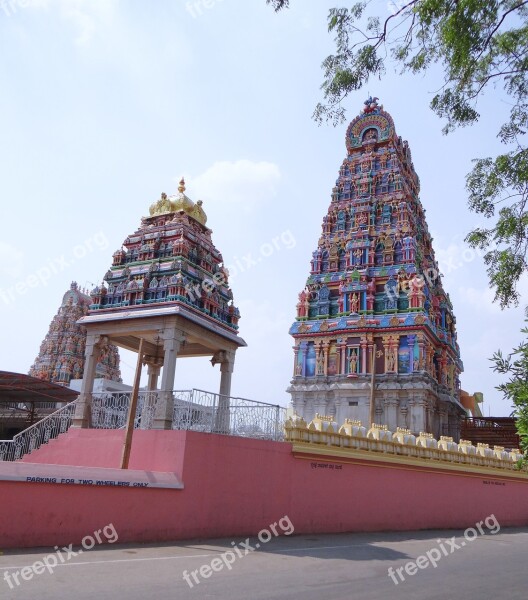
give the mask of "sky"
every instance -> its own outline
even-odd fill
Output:
[[[176,194],[179,179],[184,175],[190,199],[202,199],[214,240],[231,272],[230,283],[242,316],[239,332],[249,346],[238,351],[231,394],[286,406],[293,367],[293,341],[287,332],[294,319],[298,293],[303,289],[339,168],[345,156],[345,125],[317,125],[310,116],[321,97],[322,61],[334,48],[325,22],[329,8],[342,4],[333,0],[292,0],[291,9],[277,14],[261,0],[0,0],[0,336],[0,370],[28,372],[64,293],[74,280],[87,289],[99,283],[111,264],[112,254],[136,228],[160,193]],[[398,74],[391,66],[384,77],[344,100],[348,121],[358,114],[368,93],[376,96],[394,119],[397,133],[409,142],[434,247],[455,312],[464,370],[461,386],[468,392],[483,391],[485,414],[508,415],[512,409],[495,388],[502,380],[491,370],[489,358],[499,347],[506,353],[522,340],[523,307],[502,311],[493,299],[482,258],[463,242],[466,233],[484,220],[467,209],[465,179],[473,158],[493,155],[503,150],[495,136],[509,106],[493,89],[480,101],[481,118],[475,126],[442,136],[442,122],[428,107],[440,84],[440,71],[434,70],[425,77]],[[205,358],[178,361],[175,388],[218,390],[220,376]],[[122,378],[132,383],[136,356],[122,352]],[[390,15],[395,5],[379,1],[372,4],[379,15]]]

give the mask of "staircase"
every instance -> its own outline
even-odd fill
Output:
[[[75,400],[51,414],[27,429],[15,435],[12,440],[8,440],[0,441],[0,461],[14,461],[19,460],[33,451],[48,443],[69,429],[72,423],[76,404]]]

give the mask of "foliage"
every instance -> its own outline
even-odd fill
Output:
[[[271,4],[276,12],[280,11],[283,8],[288,8],[289,6],[289,0],[266,0],[266,4]]]
[[[500,351],[496,352],[491,360],[494,364],[493,370],[501,374],[510,376],[508,381],[497,387],[504,394],[505,398],[511,400],[515,408],[515,415],[517,418],[517,427],[521,441],[521,446],[525,456],[528,454],[528,340],[525,340],[505,358]],[[528,334],[528,328],[524,328],[520,331],[525,335]]]

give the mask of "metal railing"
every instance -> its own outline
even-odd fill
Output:
[[[284,440],[284,425],[286,417],[286,408],[276,405],[241,398],[225,396],[197,389],[171,391],[173,403],[172,429],[203,432],[279,441]],[[0,461],[15,461],[65,432],[70,428],[75,412],[76,400],[53,413],[27,429],[14,436],[13,440],[0,441]],[[126,426],[132,392],[103,392],[92,394],[91,422],[90,427],[98,429],[121,429]],[[156,391],[140,391],[134,425],[135,429],[152,429],[157,408],[164,392]]]
[[[173,408],[172,429],[185,430],[232,435],[261,439],[282,440],[286,411],[284,407],[241,398],[229,397],[197,389],[190,390],[176,390],[172,392]],[[92,394],[92,407],[91,428],[117,429],[122,428],[126,425],[131,396],[131,392],[106,392]],[[155,413],[163,393],[159,391],[140,391],[138,398],[138,404],[134,422],[135,429],[152,429]]]
[[[127,420],[132,392],[101,392],[92,394],[91,427],[98,429],[121,429],[125,427]],[[151,429],[153,423],[155,410],[159,399],[159,391],[140,391],[138,395],[138,401],[134,423],[134,428]]]
[[[266,439],[279,441],[283,439],[286,408],[279,406],[237,397],[229,397],[197,389],[175,392],[173,419],[173,429],[181,429],[214,433],[261,439]]]
[[[0,461],[14,461],[19,459],[68,430],[72,423],[75,410],[76,401],[73,401],[25,430],[15,435],[12,440],[0,441]]]

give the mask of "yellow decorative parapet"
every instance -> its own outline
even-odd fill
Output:
[[[366,428],[362,426],[361,421],[357,420],[352,420],[347,418],[344,423],[339,430],[339,433],[350,436],[362,437],[366,437]]]
[[[438,442],[438,448],[442,450],[449,451],[458,451],[458,444],[454,441],[452,437],[445,436],[441,436],[439,441]]]
[[[416,464],[416,459],[427,459],[448,465],[458,465],[456,469],[480,470],[499,469],[512,472],[524,477],[528,475],[528,466],[519,467],[518,463],[523,454],[517,450],[509,452],[501,446],[495,446],[492,450],[487,443],[474,446],[469,440],[462,440],[457,444],[452,437],[442,436],[438,442],[431,433],[421,432],[417,437],[408,429],[398,428],[394,434],[384,425],[373,424],[368,431],[360,421],[346,419],[342,426],[338,427],[334,417],[317,415],[308,425],[299,415],[294,415],[285,422],[286,440],[294,444],[294,450],[310,453],[309,444],[313,444],[313,452],[331,456],[334,448],[336,456],[369,456],[374,459],[374,453],[381,453],[389,460],[388,456],[398,457],[405,462],[409,460]]]
[[[380,441],[392,441],[392,433],[388,431],[387,426],[384,425],[372,424],[372,426],[368,432],[367,437],[370,439],[374,439]]]
[[[333,417],[329,416],[324,416],[317,414],[313,420],[312,420],[308,426],[308,429],[312,431],[320,431],[330,433],[334,433],[338,430],[336,422]]]
[[[416,445],[416,437],[412,434],[411,430],[398,427],[396,433],[393,434],[393,441],[396,441],[402,444]]]
[[[470,455],[475,455],[476,453],[476,449],[473,445],[471,441],[461,439],[458,445],[458,447],[459,451],[465,454]]]
[[[489,448],[489,444],[479,443],[478,442],[476,451],[477,455],[488,457],[490,456],[493,457],[494,455],[494,451]]]

